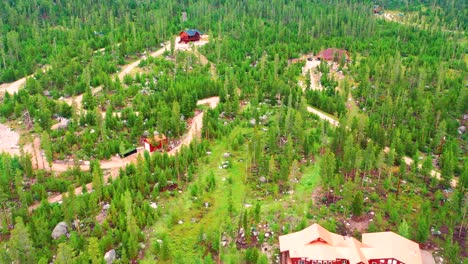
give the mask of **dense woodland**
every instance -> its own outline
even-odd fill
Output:
[[[196,1],[44,1],[3,1],[0,6],[0,82],[10,82],[34,73],[18,93],[1,95],[0,122],[17,125],[28,112],[34,126],[19,126],[24,138],[40,137],[47,162],[73,159],[77,165],[63,173],[35,169],[30,155],[0,155],[0,200],[2,204],[0,230],[0,263],[102,263],[105,252],[115,248],[119,263],[268,263],[274,263],[279,252],[277,237],[318,222],[331,231],[357,237],[361,234],[344,223],[372,218],[365,230],[369,232],[391,230],[419,243],[450,263],[466,263],[468,161],[466,157],[468,136],[457,131],[468,111],[466,24],[467,10],[463,1],[381,1],[376,3],[430,25],[426,28],[387,21],[371,12],[375,3],[368,1]],[[142,136],[157,131],[166,135],[175,143],[184,135],[196,110],[205,112],[201,137],[173,157],[163,153],[145,154],[121,171],[115,180],[103,181],[107,173],[98,162],[139,145]],[[338,63],[345,78],[339,81],[329,76],[330,68],[321,65],[323,91],[303,90],[298,85],[303,63],[289,64],[288,60],[330,47],[347,49],[352,61]],[[186,28],[197,28],[210,35],[210,43],[198,49],[217,69],[215,77],[194,53],[169,50],[159,57],[142,60],[136,74],[127,75],[122,82],[114,75],[126,64],[154,50]],[[339,119],[340,125],[335,127],[306,111],[309,105]],[[196,105],[197,100],[218,95],[222,102],[214,109]],[[52,240],[51,231],[61,221],[68,223],[68,235]],[[74,188],[92,183],[93,192],[75,196]],[[59,116],[71,120],[65,128],[51,129]],[[82,107],[67,104],[64,99],[83,95]],[[47,197],[59,193],[66,193],[61,203],[47,203]],[[90,171],[81,171],[77,160],[90,160]],[[434,169],[441,173],[440,181],[429,174]],[[37,210],[29,212],[28,207],[39,202]],[[408,166],[404,157],[411,157],[415,162]],[[183,22],[181,12],[187,12],[188,20]]]

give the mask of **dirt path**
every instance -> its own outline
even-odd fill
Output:
[[[25,84],[27,78],[33,77],[33,75],[29,75],[29,76],[22,78],[14,82],[10,83],[5,83],[0,85],[0,92],[6,93],[7,92],[11,94],[16,93],[18,92],[21,87]]]
[[[82,108],[82,104],[83,94],[80,94],[80,95],[72,97],[62,99],[64,102],[71,106],[73,103],[74,101],[78,109],[80,109]],[[101,91],[102,90],[102,86],[98,86],[98,87],[92,89],[92,94],[94,95]]]
[[[308,73],[309,74],[311,82],[310,87],[306,87],[301,81],[300,86],[301,86],[303,91],[307,89],[318,90],[322,90],[323,88],[320,83],[321,74],[318,70],[318,66],[320,65],[321,61],[315,59],[311,61],[307,60],[305,65],[302,69],[302,73],[305,77]]]
[[[216,68],[214,64],[209,62],[209,60],[202,54],[197,51],[199,50],[194,49],[192,52],[199,58],[202,65],[205,65],[210,64],[210,72],[212,76],[213,79],[216,79],[217,77],[217,72]]]
[[[12,155],[19,155],[20,153],[18,144],[19,142],[20,134],[7,126],[0,123],[0,153],[2,152],[6,152]]]
[[[200,135],[201,130],[203,126],[203,120],[204,112],[201,112],[193,118],[192,124],[188,132],[184,137],[180,144],[176,147],[167,153],[170,155],[175,155],[182,147],[183,146],[188,146],[194,138]],[[211,97],[209,98],[203,99],[198,101],[196,105],[203,105],[207,104],[210,108],[214,108],[218,105],[219,101],[219,97]]]
[[[430,176],[433,177],[434,177],[440,181],[442,181],[443,180],[441,176],[440,172],[439,172],[435,170],[431,170],[430,172]],[[404,156],[403,159],[405,163],[407,166],[411,166],[414,162],[414,160],[406,156]],[[450,184],[452,188],[455,188],[457,186],[458,182],[458,180],[454,178],[451,182]],[[391,150],[390,149],[389,147],[385,147],[384,150],[385,153],[387,153]],[[422,168],[422,164],[418,164],[418,168],[420,169]]]
[[[415,27],[420,29],[423,30],[439,30],[443,32],[459,34],[465,34],[464,31],[453,30],[449,30],[445,28],[442,26],[433,26],[435,25],[430,26],[431,23],[427,21],[418,20],[416,21],[410,22],[411,18],[415,18],[416,14],[412,13],[414,14],[408,13],[402,16],[399,12],[394,11],[393,13],[386,12],[382,15],[383,19],[392,22],[398,23],[402,25]]]
[[[114,179],[118,177],[120,168],[123,168],[130,164],[135,162],[141,152],[122,159],[114,157],[110,160],[101,161],[100,164],[102,170],[110,170],[110,173],[104,175],[104,182],[107,183],[110,178]],[[174,155],[179,152],[182,147],[190,144],[194,138],[199,136],[203,125],[203,119],[204,111],[195,116],[189,130],[178,145],[167,154]],[[33,154],[35,157],[39,157],[39,167],[42,166],[42,162],[46,162],[45,161],[41,154],[40,147],[40,142],[39,138],[35,138],[34,143],[34,149]],[[211,97],[197,101],[197,105],[209,104],[210,108],[215,108],[219,102],[219,97]],[[74,165],[70,164],[60,163],[53,163],[52,170],[58,172],[62,172],[67,170]],[[62,193],[48,198],[49,203],[61,202],[63,198]],[[41,204],[38,202],[29,207],[29,211],[32,212]],[[80,195],[83,191],[81,186],[75,189],[75,194]],[[92,192],[92,183],[85,185],[88,192]],[[81,165],[80,169],[85,171],[90,169],[88,165]],[[47,167],[47,163],[45,163]]]
[[[26,82],[27,78],[34,77],[34,74],[27,76],[16,81],[11,83],[4,83],[0,85],[0,93],[5,93],[7,92],[11,94],[16,93],[21,89]],[[45,66],[40,69],[40,70],[44,72],[51,68],[49,66]]]
[[[321,119],[326,121],[333,125],[333,126],[337,126],[339,125],[339,121],[338,121],[333,118],[329,116],[323,112],[315,108],[308,106],[307,107],[307,111],[316,115]]]
[[[339,126],[339,121],[336,120],[325,114],[321,111],[315,108],[308,106],[307,111],[316,115],[321,119],[326,121],[335,126]],[[442,180],[441,175],[438,171],[434,170],[431,170],[430,174],[432,178],[433,177],[437,178],[438,180]],[[406,156],[403,158],[407,166],[411,166],[412,165],[414,161],[410,158]],[[451,184],[451,185],[454,189],[458,184],[458,180],[456,179],[452,179]],[[390,149],[387,146],[384,150],[384,152],[388,153]],[[418,166],[420,169],[422,166],[420,163]]]

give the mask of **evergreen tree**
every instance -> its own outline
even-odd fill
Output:
[[[410,239],[409,227],[408,223],[404,220],[403,220],[398,227],[398,233],[402,236],[406,238]]]
[[[102,264],[104,261],[103,256],[101,250],[99,246],[99,241],[97,238],[93,237],[92,237],[88,239],[88,248],[87,253],[89,257],[89,261],[93,264]]]
[[[35,251],[29,232],[23,222],[22,218],[16,216],[15,221],[15,228],[12,230],[10,239],[8,243],[9,254],[11,259],[14,263],[34,263],[36,258]]]
[[[357,191],[352,201],[351,210],[354,216],[361,216],[363,212],[364,208],[363,201],[363,195],[361,191]]]
[[[59,264],[66,264],[75,263],[75,253],[72,247],[71,247],[65,243],[62,243],[58,245],[57,255],[54,263]]]

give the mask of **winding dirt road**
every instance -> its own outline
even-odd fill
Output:
[[[120,168],[124,168],[129,164],[134,163],[141,152],[122,159],[113,156],[110,160],[105,160],[100,162],[101,168],[103,171],[111,171],[104,175],[104,183],[108,182],[110,178],[114,179],[118,177]],[[193,122],[188,131],[184,136],[178,146],[167,153],[172,156],[177,154],[183,146],[187,146],[192,142],[194,138],[199,137],[203,124],[203,120],[204,112],[201,112],[193,118]],[[211,97],[197,101],[197,105],[209,105],[210,108],[215,108],[219,102],[219,97]],[[72,165],[63,164],[57,163],[53,163],[52,167],[52,171],[59,172],[63,172],[74,166]],[[51,203],[61,202],[63,198],[63,194],[58,194],[48,198],[48,202]],[[44,162],[44,160],[40,152],[40,146],[36,146],[35,151],[35,155],[40,157],[39,163]],[[41,204],[38,202],[29,207],[29,211],[32,212]],[[79,195],[83,193],[82,186],[75,188],[75,194]],[[86,171],[90,169],[88,165],[81,165],[79,169]],[[88,192],[92,192],[92,183],[85,185]],[[34,141],[35,145],[40,145],[39,139],[37,137]]]
[[[132,70],[140,64],[141,60],[147,59],[146,58],[146,56],[142,56],[142,58],[138,60],[123,67],[121,71],[118,75],[119,80],[123,80],[125,76],[125,75],[129,74]],[[155,57],[160,56],[166,51],[169,50],[169,46],[170,44],[169,42],[165,42],[163,47],[160,49],[151,53],[150,54],[151,57]]]
[[[333,125],[334,126],[339,126],[339,121],[336,120],[325,114],[321,111],[315,108],[308,106],[307,107],[307,111],[316,115],[321,119],[326,121]],[[442,180],[441,175],[438,171],[434,170],[430,170],[430,176],[433,177],[437,178],[438,180]],[[403,157],[403,158],[407,166],[411,166],[414,162],[414,160],[406,156]],[[454,189],[458,184],[458,180],[456,179],[452,179],[451,184],[451,185]],[[390,149],[387,147],[385,147],[384,152],[388,153]],[[420,169],[422,166],[420,163],[418,166]]]
[[[126,167],[127,165],[135,162],[141,152],[122,159],[117,157],[113,157],[109,160],[100,161],[101,169],[109,172],[104,175],[104,182],[107,183],[110,178],[114,179],[118,177],[120,169]],[[203,121],[204,111],[194,116],[191,126],[188,131],[183,137],[180,143],[174,148],[167,153],[170,155],[175,155],[180,151],[183,146],[188,146],[195,138],[200,136],[200,133],[203,126]],[[48,166],[40,150],[40,139],[35,137],[33,146],[29,146],[28,150],[36,161],[36,168],[41,168],[43,169]],[[124,66],[122,70],[116,77],[121,80],[135,68],[140,64],[141,60],[146,58],[144,55],[141,59]],[[75,165],[72,164],[53,162],[50,169],[55,172],[64,172]],[[209,105],[210,108],[215,108],[219,102],[219,97],[211,97],[197,101],[197,105]],[[74,101],[78,107],[81,108],[82,94],[73,98],[64,99],[65,102],[71,105]],[[169,43],[167,41],[164,47],[150,54],[150,56],[155,57],[162,55],[168,48]],[[51,203],[61,202],[63,198],[63,194],[58,194],[48,198],[48,202]],[[204,56],[197,52],[196,54],[201,57],[201,63],[206,64],[210,62]],[[188,44],[180,44],[175,47],[180,50],[187,50]],[[75,188],[75,194],[79,195],[83,193],[82,186]],[[30,212],[31,212],[37,208],[41,203],[36,203],[28,208]],[[87,172],[90,168],[90,165],[80,165],[80,169]],[[88,192],[92,192],[92,183],[85,185]],[[102,87],[100,86],[93,90],[93,95],[101,91]],[[207,42],[201,43],[198,46],[206,44]],[[212,63],[210,67],[214,67]],[[214,69],[214,75],[216,72]]]
[[[21,87],[25,84],[27,78],[33,77],[35,75],[29,75],[29,76],[22,78],[14,82],[10,83],[5,83],[0,85],[0,92],[4,92],[5,93],[7,92],[11,94],[16,93],[18,92]]]
[[[4,83],[0,85],[0,93],[5,93],[7,92],[11,94],[16,93],[21,89],[26,82],[27,78],[35,77],[34,76],[34,74],[27,76],[16,81],[11,83]],[[41,71],[45,72],[51,67],[47,66],[44,66],[41,70]]]

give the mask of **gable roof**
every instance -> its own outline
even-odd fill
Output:
[[[349,59],[350,56],[346,50],[333,48],[328,48],[319,52],[318,57],[323,59],[331,61],[335,59],[335,54],[337,58],[340,59],[341,59],[344,55],[346,59]]]
[[[279,237],[280,247],[280,252],[285,252],[289,251],[290,258],[308,258],[316,260],[325,260],[348,259],[351,264],[366,263],[371,259],[377,259],[394,258],[408,264],[422,264],[421,252],[418,244],[412,241],[391,232],[368,233],[362,235],[362,243],[356,239],[351,237],[343,236],[330,232],[316,223],[300,231]]]
[[[322,260],[333,260],[340,258],[349,259],[352,264],[356,264],[361,262],[368,263],[365,257],[359,250],[361,244],[359,241],[351,237],[343,236],[330,232],[317,224],[314,224],[301,231],[279,237],[281,252],[289,251],[289,255],[293,258],[306,257],[313,257],[313,259]]]
[[[405,263],[422,263],[421,251],[418,244],[410,240],[403,237],[392,232],[378,232],[374,233],[366,233],[362,235],[362,241],[363,245],[362,249],[361,249],[368,258],[369,259],[390,258],[394,258]]]
[[[196,35],[198,33],[200,35],[202,35],[202,32],[196,29],[187,29],[189,30],[184,30],[185,34],[186,32],[188,36],[192,37]]]

